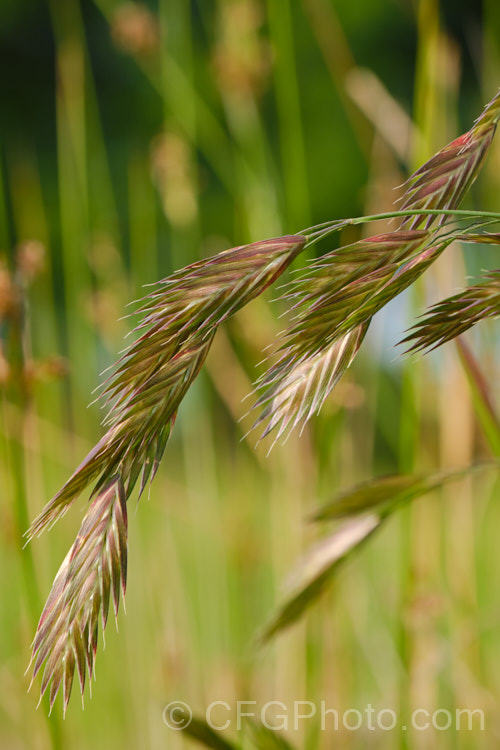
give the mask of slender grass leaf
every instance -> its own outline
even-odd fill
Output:
[[[500,420],[492,396],[491,389],[484,376],[477,360],[463,338],[458,338],[456,343],[460,358],[471,389],[472,403],[485,437],[493,454],[500,459]]]
[[[460,469],[423,476],[407,475],[394,475],[386,476],[360,484],[336,496],[332,501],[321,508],[313,515],[312,520],[317,521],[324,521],[348,518],[372,511],[384,515],[393,511],[396,507],[441,487],[450,482],[456,481],[476,472],[496,465],[491,462],[485,462]]]
[[[258,750],[294,750],[294,747],[284,738],[283,734],[262,724],[256,722],[252,720],[247,720],[246,725],[250,727],[251,733],[251,741]],[[270,723],[270,718],[267,722]]]
[[[303,613],[315,602],[329,584],[334,573],[347,556],[370,536],[379,527],[383,519],[376,515],[366,515],[347,522],[341,527],[323,539],[308,551],[292,574],[293,580],[292,591],[268,624],[260,638],[262,643],[269,641],[272,637],[298,620]]]
[[[284,603],[278,609],[261,637],[261,641],[265,643],[278,633],[298,620],[301,616],[319,597],[330,584],[341,564],[370,537],[401,504],[415,499],[451,481],[460,479],[476,471],[493,467],[498,469],[498,465],[492,462],[425,477],[397,476],[387,477],[362,485],[342,494],[331,503],[320,510],[313,518],[319,522],[338,518],[343,522],[333,532],[311,548],[299,562],[288,583],[289,593]]]
[[[223,737],[219,731],[215,731],[205,720],[198,717],[192,717],[186,713],[185,716],[186,722],[186,726],[182,726],[182,732],[191,739],[212,750],[241,750],[240,746],[231,743]],[[182,716],[182,708],[179,706],[175,711]]]

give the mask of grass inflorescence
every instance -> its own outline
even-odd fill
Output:
[[[117,617],[120,592],[125,593],[127,562],[127,501],[139,480],[139,496],[157,471],[181,402],[202,367],[219,326],[278,279],[300,252],[321,242],[350,223],[369,222],[373,217],[331,221],[296,235],[288,235],[227,250],[181,269],[157,284],[139,306],[140,322],[135,330],[136,338],[119,360],[103,387],[102,400],[108,410],[104,435],[27,531],[29,541],[61,518],[82,493],[89,490],[91,501],[75,542],[59,570],[37,628],[33,646],[33,677],[44,667],[40,693],[49,692],[51,707],[62,684],[64,708],[68,703],[75,670],[83,693],[86,673],[93,675],[99,624],[105,629],[110,599]],[[276,440],[320,411],[325,399],[354,360],[375,314],[404,289],[412,285],[454,240],[496,242],[496,235],[480,232],[484,223],[500,216],[457,210],[460,202],[475,179],[492,141],[500,113],[500,93],[495,96],[469,132],[443,148],[407,180],[399,209],[384,216],[400,218],[396,229],[327,252],[308,264],[287,287],[284,295],[290,322],[278,343],[276,359],[258,382],[257,425],[266,423],[263,436],[275,430]],[[482,282],[436,305],[408,336],[413,349],[425,349],[448,341],[484,318],[499,315],[498,272],[494,271]],[[343,537],[322,543],[320,576],[303,588],[291,606],[295,618],[309,601],[310,587],[320,591],[332,568],[379,527],[386,514],[377,512],[345,528]],[[277,632],[289,617],[285,609],[267,632]],[[429,490],[426,481],[414,488],[410,481],[410,496]],[[457,227],[457,218],[469,220]]]

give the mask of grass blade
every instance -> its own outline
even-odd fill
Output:
[[[379,527],[383,519],[375,515],[366,515],[349,521],[342,527],[323,539],[307,552],[292,575],[294,580],[293,590],[272,618],[259,639],[261,643],[265,643],[278,633],[298,620],[301,616],[318,598],[330,583],[333,575],[344,560]]]
[[[458,480],[480,470],[493,467],[498,468],[497,463],[485,463],[447,472],[421,477],[407,475],[386,477],[357,486],[341,494],[314,515],[314,521],[340,520],[341,524],[331,533],[307,551],[291,575],[290,592],[265,629],[260,639],[264,643],[298,620],[331,583],[341,564],[376,532],[389,516],[405,502],[413,500],[443,486],[449,482]]]
[[[185,717],[186,725],[182,727],[182,732],[191,739],[212,750],[240,750],[240,746],[232,744],[222,736],[220,731],[215,731],[205,720],[195,716],[193,717],[183,711],[182,706],[176,707],[176,717],[179,722]]]

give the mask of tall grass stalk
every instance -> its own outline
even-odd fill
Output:
[[[18,278],[18,284],[13,284],[11,306],[7,313],[9,324],[9,334],[6,344],[6,354],[11,368],[10,389],[2,396],[2,420],[4,429],[7,465],[11,468],[10,479],[14,501],[14,523],[15,545],[21,570],[21,575],[24,597],[27,607],[28,622],[30,627],[36,622],[42,599],[39,588],[37,570],[33,550],[24,549],[23,538],[30,516],[28,505],[28,486],[27,477],[30,470],[30,456],[25,446],[32,442],[33,437],[32,404],[29,361],[30,355],[25,316],[25,307],[24,291],[21,286],[22,278]],[[50,715],[50,703],[46,695],[43,700],[46,723],[52,749],[57,750],[64,745],[60,715]]]
[[[271,36],[275,43],[274,53],[276,57],[274,72],[277,103],[280,127],[281,163],[285,178],[286,209],[285,214],[288,225],[295,221],[299,226],[310,222],[310,215],[307,167],[304,146],[304,139],[297,65],[295,57],[293,21],[289,1],[268,0],[267,5]]]

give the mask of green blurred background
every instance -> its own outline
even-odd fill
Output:
[[[110,624],[97,660],[97,679],[82,711],[76,688],[64,723],[58,699],[49,721],[44,705],[36,712],[38,682],[27,695],[29,646],[45,596],[79,525],[79,509],[23,552],[21,533],[101,435],[99,407],[87,406],[105,368],[113,362],[134,319],[123,319],[127,303],[143,295],[143,286],[192,261],[234,245],[291,232],[330,219],[390,210],[399,184],[425,158],[468,127],[500,85],[500,6],[496,0],[159,0],[141,4],[114,0],[0,0],[0,376],[2,424],[0,438],[0,747],[5,748],[182,748],[190,744],[161,721],[164,704],[179,698],[202,715],[210,701],[323,701],[338,710],[390,707],[404,719],[413,708],[479,708],[485,711],[485,731],[321,731],[312,719],[287,735],[296,748],[495,748],[500,738],[500,610],[498,548],[500,501],[492,476],[474,477],[405,510],[343,570],[333,590],[303,621],[261,652],[253,648],[254,637],[278,602],[283,578],[315,534],[305,521],[308,513],[340,489],[385,473],[454,468],[491,455],[475,415],[468,385],[453,344],[421,360],[401,358],[392,346],[425,304],[455,291],[469,274],[494,265],[494,249],[450,250],[415,289],[377,316],[359,358],[312,425],[266,457],[268,444],[256,447],[243,400],[261,369],[262,352],[281,328],[276,291],[252,303],[219,332],[203,372],[187,396],[150,497],[131,503],[127,615],[119,613],[120,636]],[[500,148],[496,142],[467,205],[499,211]],[[492,388],[499,367],[496,326],[486,325],[469,339]],[[358,228],[344,231],[343,243],[359,238]]]

